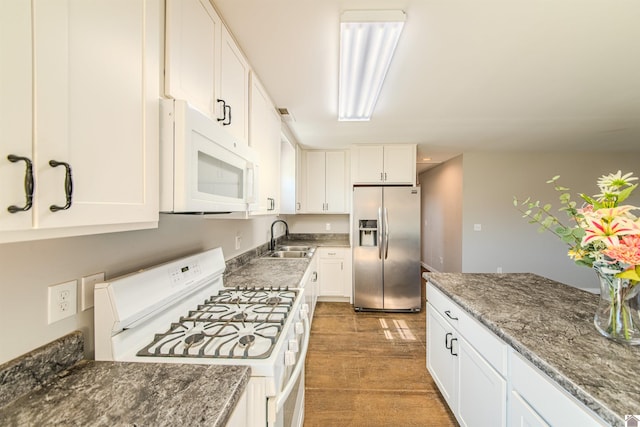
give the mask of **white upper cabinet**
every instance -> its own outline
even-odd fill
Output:
[[[218,117],[221,123],[233,136],[246,145],[248,141],[249,76],[250,68],[248,63],[227,29],[223,25],[221,36],[219,83],[220,87],[220,93],[218,105]]]
[[[304,195],[306,199],[302,204],[302,213],[349,213],[348,192],[348,176],[347,161],[348,157],[347,151],[304,151],[303,169],[304,173]]]
[[[220,18],[208,0],[167,0],[165,63],[165,95],[171,98],[185,100],[221,125],[242,144],[247,145],[249,137],[249,65]]]
[[[353,184],[363,184],[396,185],[400,184],[411,185],[415,185],[416,181],[416,150],[417,148],[415,144],[391,144],[387,145],[357,145],[352,147],[352,168]]]
[[[217,117],[215,77],[218,65],[222,23],[208,0],[166,0],[166,7],[165,82],[165,93],[172,98],[186,100],[195,108],[213,119]]]
[[[259,165],[258,209],[251,214],[277,214],[280,208],[281,152],[281,124],[280,117],[268,95],[256,76],[252,74],[251,79],[250,108],[250,145],[258,154],[260,160]]]
[[[10,214],[7,207],[12,206],[16,209],[26,209],[31,207],[27,195],[31,192],[29,182],[29,167],[33,163],[32,140],[32,45],[31,22],[31,3],[26,1],[14,1],[0,0],[0,211],[0,230],[13,230],[28,229],[32,227],[32,216],[30,211]],[[16,156],[9,162],[8,155]]]
[[[3,124],[1,137],[0,170],[3,178],[2,203],[0,210],[0,242],[153,227],[158,222],[158,107],[160,68],[159,64],[161,35],[159,2],[140,0],[37,0],[31,3],[33,20],[25,16],[30,2],[2,2],[2,97],[0,101]],[[9,154],[33,161],[33,207],[10,214],[7,204],[23,207],[26,197],[27,160],[8,161]],[[5,13],[6,8],[15,9],[16,15]],[[13,88],[6,87],[8,78]],[[5,128],[5,120],[13,123]]]

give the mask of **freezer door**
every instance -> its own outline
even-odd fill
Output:
[[[353,280],[353,303],[355,309],[383,309],[383,301],[382,238],[382,187],[354,187],[353,194]]]
[[[385,229],[383,234],[384,242],[383,258],[384,294],[384,310],[414,310],[419,311],[421,306],[420,251],[420,187],[385,187],[383,191],[383,221]]]

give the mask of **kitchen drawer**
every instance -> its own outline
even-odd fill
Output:
[[[480,353],[492,367],[502,375],[506,377],[507,371],[507,364],[508,346],[484,326],[471,316],[463,309],[431,284],[427,285],[427,300],[453,327],[459,331],[460,335]]]
[[[344,248],[323,248],[321,247],[317,249],[319,254],[320,258],[344,258],[346,252]]]
[[[511,349],[510,354],[510,367],[511,387],[528,405],[538,415],[549,425],[558,426],[601,426],[606,425],[584,405],[568,394],[552,381],[548,376],[532,365],[516,352]]]

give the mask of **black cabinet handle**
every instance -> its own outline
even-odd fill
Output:
[[[451,350],[451,345],[449,339],[454,335],[451,333],[446,333],[445,338],[445,347],[450,350]]]
[[[26,199],[25,206],[21,207],[15,206],[17,205],[12,205],[7,208],[10,213],[14,213],[22,211],[27,211],[31,209],[32,205],[34,189],[33,168],[32,161],[28,158],[15,155],[11,154],[7,156],[8,160],[13,163],[20,161],[24,161],[26,165],[24,185],[25,191],[25,197]]]
[[[56,212],[62,210],[66,210],[70,208],[72,204],[73,183],[72,179],[71,168],[69,164],[64,162],[54,161],[56,160],[50,160],[48,164],[52,167],[64,166],[66,171],[65,174],[65,181],[64,185],[65,189],[66,202],[65,206],[51,205],[49,209],[53,212]]]
[[[230,125],[231,123],[232,118],[231,113],[231,106],[229,105],[225,105],[225,117],[227,117],[227,122],[223,121],[222,125],[225,126]],[[228,114],[227,116],[227,112],[228,110]]]
[[[453,342],[459,340],[456,338],[452,338],[450,342],[450,348],[449,346],[450,353],[454,356],[458,356],[458,353],[454,353],[453,348]]]
[[[218,103],[222,103],[222,111],[223,117],[221,118],[217,118],[217,121],[220,122],[224,122],[226,119],[227,107],[226,102],[222,99],[217,99],[216,102]]]
[[[451,312],[448,310],[447,310],[444,312],[447,316],[448,317],[453,320],[458,320],[458,318],[451,315]]]

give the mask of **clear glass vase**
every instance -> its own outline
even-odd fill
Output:
[[[600,298],[594,319],[595,326],[600,333],[610,339],[624,344],[635,345],[640,345],[640,285],[636,283],[632,284],[630,280],[615,277],[614,272],[604,272],[599,269],[595,269],[600,282]]]

